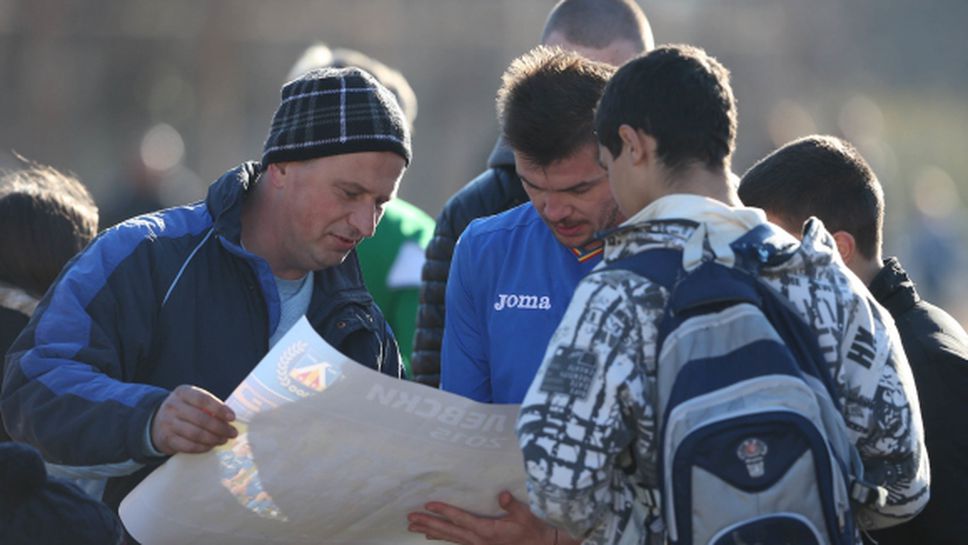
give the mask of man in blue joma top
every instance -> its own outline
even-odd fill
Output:
[[[441,364],[441,388],[484,402],[520,403],[542,360],[547,345],[581,278],[600,261],[602,248],[594,233],[614,226],[622,220],[609,188],[606,172],[599,162],[593,127],[594,108],[615,68],[560,49],[541,46],[515,60],[504,74],[497,100],[503,137],[514,152],[515,168],[530,201],[500,214],[472,221],[459,240],[451,264],[446,295],[446,312]],[[521,545],[570,545],[578,542],[532,515],[526,504],[504,491],[497,501],[506,514],[498,518],[480,517],[456,506],[434,501],[423,506],[428,512],[413,512],[408,517],[410,531],[454,543],[513,543]]]
[[[205,452],[237,435],[233,413],[222,401],[302,314],[331,345],[364,365],[399,377],[400,361],[395,341],[364,286],[354,250],[361,239],[373,234],[385,203],[393,197],[411,154],[408,126],[392,94],[360,69],[321,69],[286,84],[260,162],[244,163],[213,183],[205,201],[134,218],[104,232],[65,269],[11,349],[6,360],[2,397],[3,422],[14,439],[34,445],[60,473],[80,478],[108,478],[103,498],[115,508],[127,492],[169,454]]]
[[[442,349],[441,388],[482,402],[515,403],[521,402],[541,361],[547,345],[580,279],[600,261],[601,244],[593,239],[596,232],[616,225],[621,220],[608,186],[606,171],[599,165],[592,123],[595,104],[614,69],[608,65],[591,61],[571,52],[541,46],[515,60],[503,76],[503,84],[498,94],[498,109],[504,137],[514,152],[516,171],[531,201],[501,214],[473,221],[459,240],[451,266],[446,299],[447,311]]]

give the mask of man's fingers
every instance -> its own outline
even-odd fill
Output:
[[[451,523],[447,530],[463,541],[470,544],[483,543],[488,543],[494,535],[495,527],[495,521],[503,517],[494,518],[478,516],[446,503],[438,502],[430,502],[424,507],[430,512],[438,515]],[[434,526],[435,529],[441,526]]]
[[[194,427],[219,438],[219,440],[233,438],[237,435],[237,430],[227,422],[222,419],[214,417],[208,412],[191,405],[182,405],[176,407],[177,419],[182,422],[191,424]],[[191,435],[185,436],[193,440],[195,437]]]
[[[234,421],[235,417],[234,411],[226,405],[218,398],[209,392],[203,389],[194,386],[182,385],[175,389],[174,393],[186,403],[210,415],[215,418],[228,422]]]
[[[167,438],[167,444],[173,452],[192,453],[203,453],[208,451],[213,447],[208,445],[200,444],[177,435],[173,435]]]
[[[182,385],[175,389],[173,394],[177,401],[183,402],[173,404],[177,419],[188,422],[210,434],[217,436],[217,440],[205,439],[203,435],[196,436],[196,432],[186,430],[180,434],[190,439],[215,444],[221,444],[223,438],[227,439],[237,437],[237,431],[228,423],[235,419],[234,412],[217,397],[203,389],[192,386]]]
[[[174,454],[178,452],[198,453],[207,451],[215,446],[226,443],[227,438],[212,434],[190,423],[174,418],[157,418],[156,423],[157,427],[153,435],[153,441],[158,449],[167,454]]]
[[[411,523],[408,527],[408,532],[424,534],[426,539],[446,541],[463,545],[475,545],[475,542],[471,540],[466,531],[461,530],[455,526],[451,525],[450,529],[442,529],[436,526],[427,525],[418,523]]]
[[[515,517],[528,516],[533,516],[528,505],[514,498],[510,492],[505,491],[498,495],[498,502],[501,508],[511,516]]]
[[[235,418],[234,412],[211,393],[196,387],[183,385],[176,388],[164,401],[155,415],[151,431],[152,441],[157,449],[166,454],[181,452],[197,453],[206,451],[238,435],[237,430],[228,423]]]
[[[182,420],[173,422],[170,429],[173,435],[181,438],[187,441],[209,448],[223,444],[231,437],[221,433],[217,434],[188,421]]]
[[[473,529],[480,525],[483,520],[480,518],[452,505],[440,502],[429,502],[425,507],[427,510],[455,523],[460,526]]]

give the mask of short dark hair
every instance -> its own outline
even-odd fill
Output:
[[[708,168],[727,169],[734,148],[737,125],[736,107],[727,69],[702,49],[686,45],[671,45],[661,47],[628,62],[615,73],[605,90],[596,114],[596,130],[599,141],[615,158],[621,154],[622,142],[617,129],[625,124],[656,138],[659,157],[668,169],[677,169],[697,162]]]
[[[64,174],[51,167],[29,162],[27,168],[3,173],[0,179],[0,280],[36,295],[44,294],[67,262],[90,242],[96,234],[98,222],[98,209],[86,188],[75,177]]]
[[[549,13],[542,35],[542,43],[546,43],[550,35],[555,32],[561,33],[569,42],[586,47],[601,49],[619,40],[629,41],[639,50],[651,49],[654,43],[651,27],[643,11],[634,0],[560,0]]]
[[[503,76],[503,84],[498,92],[497,107],[503,135],[510,147],[536,165],[547,166],[559,160],[570,157],[585,145],[594,144],[593,120],[595,106],[614,68],[606,64],[589,60],[577,54],[554,47],[539,46],[514,60]]]
[[[830,232],[845,231],[854,237],[858,251],[869,259],[874,258],[881,246],[884,209],[883,190],[872,169],[857,150],[849,142],[833,136],[813,135],[790,142],[760,160],[743,175],[738,191],[740,198],[745,205],[762,208],[789,226],[801,226],[811,216],[817,216]]]

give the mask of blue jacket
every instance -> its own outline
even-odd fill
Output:
[[[500,214],[473,221],[461,236],[454,253],[447,287],[445,325],[441,356],[441,389],[483,402],[496,403],[521,403],[540,365],[547,346],[570,301],[577,284],[601,259],[601,251],[580,255],[557,240],[529,202]]]
[[[258,163],[246,163],[222,176],[210,188],[206,201],[134,218],[100,234],[64,271],[37,309],[23,334],[16,340],[6,359],[1,408],[6,427],[14,438],[39,448],[47,461],[99,475],[123,474],[145,464],[137,473],[108,480],[104,500],[113,506],[161,460],[148,457],[145,445],[148,420],[173,388],[184,383],[202,387],[224,400],[268,351],[268,340],[279,321],[280,305],[275,280],[266,261],[240,248],[240,204],[259,177]],[[394,338],[365,288],[354,252],[340,265],[314,273],[314,289],[307,317],[324,339],[350,357],[384,373],[400,376],[400,361]]]

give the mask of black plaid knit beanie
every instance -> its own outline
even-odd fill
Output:
[[[275,113],[269,134],[264,146],[262,164],[264,168],[272,163],[307,160],[319,157],[366,151],[389,151],[401,155],[409,166],[411,157],[410,136],[405,118],[394,96],[372,76],[361,69],[351,68],[324,68],[311,71],[283,86],[281,103]]]

